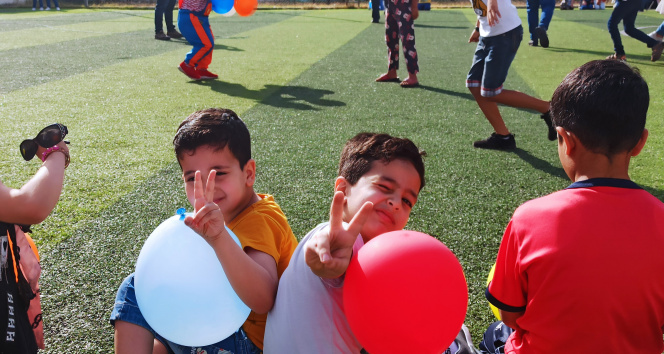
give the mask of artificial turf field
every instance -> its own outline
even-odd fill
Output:
[[[1,182],[17,189],[38,169],[37,160],[23,162],[18,150],[19,143],[53,121],[68,125],[72,159],[60,202],[49,218],[32,229],[42,254],[42,298],[47,353],[113,352],[113,328],[107,323],[119,282],[132,271],[144,240],[158,224],[183,206],[188,207],[171,142],[180,121],[193,111],[209,107],[232,108],[245,120],[252,134],[253,154],[258,166],[256,191],[275,195],[298,238],[327,218],[340,151],[345,141],[360,131],[384,132],[411,139],[428,154],[425,160],[427,183],[406,227],[433,235],[455,252],[466,273],[470,297],[466,321],[476,342],[493,318],[483,294],[485,281],[496,254],[503,231],[514,209],[525,201],[563,188],[570,183],[558,161],[556,143],[546,140],[546,128],[537,113],[502,107],[503,118],[516,136],[518,149],[512,152],[474,150],[472,141],[487,137],[492,131],[463,83],[476,45],[466,43],[476,19],[470,8],[422,12],[415,24],[421,87],[403,90],[399,85],[372,81],[387,68],[383,25],[371,25],[369,10],[264,11],[247,18],[214,15],[209,19],[217,40],[210,70],[220,75],[220,80],[192,82],[175,68],[191,48],[185,41],[154,41],[153,10],[69,10],[44,12],[21,9],[0,9],[0,120]],[[504,86],[548,100],[567,72],[588,61],[612,54],[612,43],[605,25],[611,10],[598,11],[556,11],[549,30],[551,48],[529,47],[525,37]],[[664,62],[650,63],[650,50],[635,40],[623,37],[629,63],[639,68],[650,86],[649,141],[630,169],[633,180],[664,200],[664,98]],[[650,33],[664,18],[650,10],[637,16],[637,26]]]

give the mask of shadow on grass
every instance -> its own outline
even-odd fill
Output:
[[[215,43],[214,48],[214,50],[221,50],[235,52],[243,52],[244,50],[240,48],[217,43]],[[180,39],[171,38],[171,40],[167,41],[166,42],[183,45],[187,47],[192,47],[192,46],[184,37]],[[215,38],[215,41],[223,39],[227,39],[229,38],[225,38],[221,37],[222,38]]]
[[[318,111],[325,107],[335,107],[346,106],[345,102],[325,98],[325,96],[334,94],[334,91],[318,89],[302,86],[292,86],[266,85],[262,88],[258,90],[254,90],[248,89],[240,84],[215,80],[211,81],[195,81],[194,83],[199,85],[208,86],[214,91],[234,97],[239,97],[256,101],[266,105],[281,108],[303,110]]]
[[[424,85],[420,84],[419,88],[428,91],[444,94],[449,96],[453,96],[475,101],[474,97],[468,92],[460,92],[442,89],[441,88]]]
[[[429,91],[444,94],[449,96],[453,96],[470,100],[475,102],[475,98],[468,92],[460,92],[442,89],[436,87],[428,86],[420,84],[419,88]],[[522,112],[530,114],[535,114],[539,115],[540,113],[529,109],[514,107],[509,106],[501,104],[498,106],[505,107],[509,107]]]
[[[454,26],[434,25],[430,25],[418,23],[415,26],[415,28],[427,28],[446,29],[465,29],[472,30],[473,27],[467,26]]]
[[[316,18],[316,19],[323,20],[327,20],[342,21],[356,23],[364,23],[368,21],[363,20],[358,20],[350,19],[342,17],[328,16],[318,16],[314,15],[304,14],[299,16],[301,17]],[[367,13],[367,18],[371,18],[371,12]]]
[[[547,161],[541,159],[533,155],[527,151],[519,148],[518,148],[513,151],[513,153],[536,169],[541,171],[547,173],[552,176],[557,177],[564,179],[568,179],[567,175],[562,167],[557,167],[552,165]]]
[[[596,51],[580,49],[574,49],[559,47],[549,47],[548,50],[555,52],[564,52],[581,53],[593,55],[599,57],[596,59],[604,59],[608,56],[614,52],[608,51]],[[650,61],[650,56],[644,55],[632,55],[628,54],[627,56],[628,62],[633,65],[646,65],[651,66],[660,65]],[[634,63],[633,60],[638,60],[640,63]]]

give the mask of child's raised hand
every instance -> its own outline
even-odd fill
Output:
[[[194,205],[195,212],[193,216],[187,216],[184,221],[186,225],[202,236],[209,243],[220,237],[225,230],[225,226],[223,214],[218,206],[214,201],[215,180],[216,174],[216,170],[211,170],[208,176],[205,186],[203,186],[202,179],[200,170],[195,172],[194,189],[194,196],[195,200]]]
[[[326,278],[336,278],[342,275],[347,269],[353,250],[353,246],[369,214],[373,208],[372,202],[366,202],[347,225],[343,221],[344,193],[340,191],[335,193],[330,212],[330,223],[329,227],[322,229],[309,240],[305,246],[305,261],[316,275]]]
[[[498,24],[500,20],[501,16],[500,12],[498,7],[497,0],[489,0],[487,5],[488,9],[487,14],[487,18],[489,26],[493,26]]]

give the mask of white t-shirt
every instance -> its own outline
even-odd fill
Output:
[[[498,19],[498,23],[493,26],[489,26],[487,15],[488,9],[487,0],[471,0],[472,6],[480,22],[480,37],[489,37],[499,35],[507,32],[521,25],[521,21],[516,8],[511,2],[511,0],[496,0],[501,17]]]
[[[321,278],[314,274],[306,263],[305,258],[304,246],[314,234],[330,224],[326,222],[318,225],[303,238],[295,250],[288,266],[280,280],[276,299],[272,310],[268,313],[264,342],[264,354],[302,353],[306,354],[313,353],[320,354],[359,353],[362,347],[353,334],[343,311],[343,295],[344,275],[336,279],[327,279]],[[353,248],[354,254],[365,244],[359,234]]]

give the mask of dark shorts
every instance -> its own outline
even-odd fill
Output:
[[[481,95],[485,97],[492,97],[501,93],[503,89],[503,84],[507,76],[509,69],[519,47],[523,37],[523,29],[520,24],[519,26],[505,33],[499,35],[488,37],[480,37],[474,56],[472,64],[466,80],[466,87],[481,87]]]
[[[195,347],[183,346],[169,341],[157,333],[147,322],[143,316],[138,305],[135,294],[134,281],[134,275],[132,272],[123,282],[119,288],[116,297],[114,306],[110,318],[110,322],[113,326],[118,320],[134,324],[142,327],[148,330],[152,335],[169,349],[169,353],[179,354],[205,352],[209,354],[260,354],[262,352],[247,336],[242,328],[227,338],[217,343],[201,347]]]

